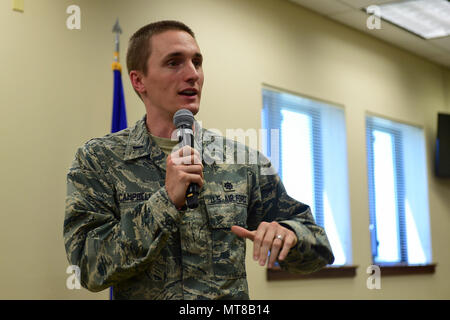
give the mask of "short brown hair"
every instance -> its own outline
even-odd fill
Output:
[[[177,30],[184,31],[191,35],[195,40],[195,36],[192,30],[182,22],[171,20],[164,20],[148,24],[141,28],[132,35],[129,41],[126,60],[128,73],[133,70],[140,71],[147,75],[147,62],[151,52],[150,40],[152,36],[170,30]]]

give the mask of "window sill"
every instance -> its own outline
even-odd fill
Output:
[[[315,279],[336,278],[348,278],[355,277],[357,266],[349,265],[351,266],[328,266],[316,272],[306,275],[290,273],[281,269],[280,267],[276,267],[266,270],[266,275],[267,281],[290,280]],[[391,265],[383,264],[379,264],[381,276],[411,275],[416,274],[435,274],[436,263],[432,264],[424,265],[403,265],[395,264]]]
[[[312,279],[331,278],[347,278],[356,276],[356,270],[358,266],[328,266],[318,271],[310,274],[298,274],[290,273],[281,269],[280,267],[276,267],[266,270],[267,281],[290,280]]]
[[[400,275],[423,274],[435,274],[436,263],[433,264],[423,265],[413,265],[391,264],[393,265],[385,264],[379,264],[381,276]]]

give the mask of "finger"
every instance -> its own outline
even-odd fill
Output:
[[[189,146],[185,146],[181,148],[176,152],[175,151],[175,155],[179,158],[189,157],[193,155],[195,157],[194,160],[198,162],[191,162],[194,163],[201,163],[201,159],[200,154],[197,150]]]
[[[269,251],[271,248],[275,237],[275,233],[276,229],[271,226],[270,226],[266,231],[262,244],[260,251],[259,262],[260,266],[264,266],[266,263],[268,256]]]
[[[263,241],[267,226],[268,226],[268,223],[264,222],[261,222],[256,231],[255,237],[254,238],[253,257],[255,261],[258,261],[260,256],[260,249],[262,245],[262,241]]]
[[[281,248],[282,248],[283,244],[283,242],[281,239],[275,238],[273,241],[272,247],[271,247],[269,260],[268,265],[269,268],[273,268],[274,264],[276,261]]]
[[[203,165],[201,162],[200,158],[196,155],[190,155],[182,157],[179,157],[175,155],[172,159],[173,163],[177,165],[190,165],[194,164]]]
[[[199,165],[184,165],[182,166],[178,166],[178,169],[183,172],[189,173],[198,174],[202,176],[203,174],[203,166]]]
[[[183,157],[180,159],[182,164],[191,165],[195,164],[204,166],[203,165],[199,157],[200,156],[195,155],[191,155],[189,156]]]
[[[195,149],[187,145],[186,145],[176,150],[175,154],[176,153],[179,157],[182,157],[190,155],[195,153]]]
[[[184,157],[188,157],[195,153],[193,149],[189,146],[185,146],[174,150],[170,155],[173,159],[179,159]]]
[[[294,246],[295,242],[295,236],[292,234],[288,234],[285,239],[283,245],[283,247],[279,255],[278,259],[281,261],[283,261],[286,257],[288,254],[290,249]]]
[[[250,231],[242,227],[238,226],[232,226],[231,229],[232,232],[238,236],[242,238],[245,238],[250,240],[253,241],[256,233],[256,231]]]
[[[194,183],[198,184],[200,188],[203,186],[204,182],[201,176],[197,174],[185,173],[183,174],[181,181],[185,183],[186,188],[190,185],[188,184]]]
[[[179,170],[180,170],[183,172],[191,174],[195,174],[199,175],[202,179],[204,178],[203,171],[203,166],[199,165],[184,165],[182,166],[178,166]]]

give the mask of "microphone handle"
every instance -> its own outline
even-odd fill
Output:
[[[198,206],[198,194],[199,196],[198,184],[194,183],[190,183],[190,184],[187,189],[186,193],[186,197],[187,207],[191,209],[197,208]]]
[[[190,183],[186,191],[186,204],[188,208],[193,209],[198,207],[198,202],[199,188],[198,184],[194,183]],[[190,133],[186,133],[183,129],[186,129],[184,128],[179,128],[182,130],[183,134],[179,135],[179,139],[183,146],[188,144],[190,141],[190,145],[193,149],[194,147],[194,138],[192,134]],[[191,128],[188,128],[191,133]]]

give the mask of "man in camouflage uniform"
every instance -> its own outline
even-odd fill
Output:
[[[144,26],[131,37],[127,57],[127,65],[132,85],[146,106],[146,116],[132,127],[104,137],[90,140],[78,150],[69,172],[64,229],[65,247],[70,264],[79,266],[81,273],[81,284],[90,291],[96,292],[114,286],[114,299],[249,299],[245,267],[245,238],[254,242],[253,258],[263,265],[272,266],[277,260],[282,268],[292,272],[311,273],[333,262],[334,258],[324,230],[315,224],[309,207],[288,196],[277,174],[269,174],[270,163],[256,151],[213,134],[194,123],[195,148],[185,147],[174,152],[176,143],[169,140],[175,128],[172,122],[173,115],[180,108],[188,109],[194,114],[198,113],[203,82],[202,56],[191,30],[182,23],[171,21],[163,21]],[[199,206],[195,210],[184,207],[186,188],[191,182],[200,185]],[[246,164],[235,163],[240,151],[247,155]]]

